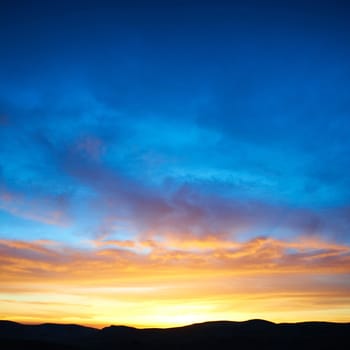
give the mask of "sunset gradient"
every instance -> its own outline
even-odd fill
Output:
[[[75,323],[100,327],[117,324],[145,327],[168,327],[212,320],[244,320],[256,318],[279,322],[291,322],[311,320],[350,322],[350,74],[349,63],[350,5],[344,1],[244,1],[240,2],[214,1],[35,1],[5,0],[0,5],[0,143],[0,318],[27,323]]]

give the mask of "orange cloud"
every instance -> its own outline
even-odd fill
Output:
[[[309,319],[350,320],[345,311],[350,309],[350,284],[346,282],[350,271],[350,247],[314,238],[301,237],[298,241],[287,241],[264,237],[259,237],[246,242],[238,242],[208,237],[203,239],[183,241],[172,239],[160,241],[151,240],[137,241],[100,240],[92,241],[90,248],[80,249],[69,247],[50,241],[37,241],[29,242],[5,240],[0,240],[0,293],[1,317],[31,322],[51,320],[52,315],[59,315],[61,322],[74,321],[98,325],[113,323],[125,323],[140,326],[167,326],[214,319],[244,319],[252,317],[262,317],[277,321],[291,321]],[[36,317],[31,311],[34,305],[38,313]]]

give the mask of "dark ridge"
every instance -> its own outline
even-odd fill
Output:
[[[100,330],[93,328],[70,324],[54,324],[50,323],[38,325],[26,325],[9,321],[0,321],[0,348],[4,349],[69,350],[125,349],[175,349],[193,349],[198,348],[202,350],[209,349],[270,349],[274,350],[287,349],[307,350],[346,349],[350,349],[350,323],[312,322],[288,323],[277,324],[264,320],[257,319],[242,322],[218,321],[200,323],[179,327],[163,329],[152,328],[140,329],[124,326],[109,326]]]
[[[253,319],[249,320],[241,322],[241,323],[253,325],[258,326],[271,326],[276,325],[276,324],[270,321],[265,320],[261,319]]]
[[[104,332],[118,332],[122,331],[131,332],[139,329],[136,329],[138,328],[128,326],[118,325],[110,325],[110,326],[102,328],[101,331]]]
[[[0,327],[1,327],[0,329],[3,329],[7,327],[11,328],[22,327],[26,325],[20,323],[7,320],[0,320]]]
[[[1,344],[5,344],[12,343],[15,349],[19,348],[24,349],[31,348],[40,349],[44,348],[65,349],[69,349],[83,342],[84,340],[97,334],[99,330],[94,328],[71,324],[60,324],[48,323],[36,325],[26,325],[9,321],[0,321],[0,348],[4,348]],[[23,345],[27,345],[24,348]]]
[[[9,326],[20,325],[22,324],[13,321],[5,320],[0,320],[0,327],[5,326]]]
[[[99,337],[103,337],[108,340],[113,339],[119,338],[120,339],[131,339],[139,334],[140,330],[136,328],[125,326],[117,326],[111,325],[113,326],[106,327],[99,331]]]

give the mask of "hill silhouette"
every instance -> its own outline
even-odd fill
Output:
[[[9,321],[0,321],[0,349],[19,349],[89,350],[102,349],[215,349],[315,349],[319,350],[332,349],[350,349],[350,323],[309,322],[276,324],[265,320],[250,320],[242,322],[220,321],[200,323],[181,327],[162,329],[153,328],[145,329],[140,329],[124,326],[109,326],[100,330],[94,328],[75,325],[48,324],[34,325],[26,325]]]

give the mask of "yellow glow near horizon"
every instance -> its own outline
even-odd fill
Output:
[[[350,296],[347,278],[350,272],[349,247],[318,240],[291,242],[260,238],[245,243],[214,241],[202,241],[194,251],[193,247],[196,242],[160,244],[156,242],[133,242],[134,251],[114,247],[124,243],[114,242],[85,251],[80,251],[47,242],[34,242],[2,241],[3,249],[0,273],[0,318],[27,323],[55,322],[60,323],[75,323],[97,327],[120,324],[138,327],[170,327],[215,320],[230,320],[239,321],[255,318],[261,318],[276,322],[293,322],[311,320],[350,322]],[[139,247],[149,244],[154,246],[149,253],[139,252]],[[15,248],[16,256],[12,255]]]
[[[47,301],[20,301],[2,300],[1,317],[15,321],[31,323],[53,322],[62,323],[75,323],[93,326],[98,328],[113,324],[134,326],[139,328],[150,327],[168,327],[179,326],[193,323],[218,320],[228,320],[241,321],[256,318],[262,318],[276,322],[294,322],[310,320],[323,320],[339,322],[349,322],[350,307],[343,304],[350,305],[350,297],[344,297],[340,305],[324,305],[320,308],[317,304],[321,303],[327,298],[321,296],[317,298],[310,296],[281,296],[273,295],[261,296],[258,300],[251,296],[233,295],[229,298],[207,299],[198,300],[194,297],[184,301],[179,301],[175,299],[160,301],[136,299],[135,301],[117,300],[111,301],[96,297],[92,298],[87,297],[79,298],[72,296],[64,296],[65,301],[55,302],[58,297],[42,296]],[[78,299],[80,304],[73,302]]]

